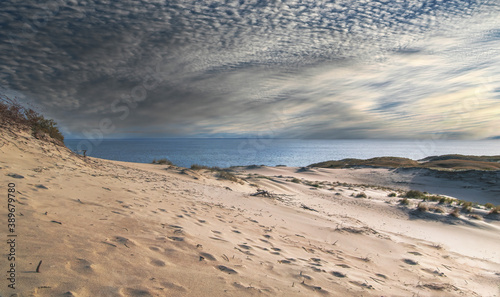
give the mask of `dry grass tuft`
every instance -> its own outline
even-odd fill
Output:
[[[422,212],[427,212],[429,209],[428,205],[426,203],[422,203],[422,202],[418,204],[417,209],[418,210]]]
[[[460,215],[459,212],[460,214],[460,209],[458,208],[456,208],[451,212],[448,214],[453,217],[457,217],[457,219]]]

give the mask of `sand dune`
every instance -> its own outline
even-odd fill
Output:
[[[15,182],[17,192],[16,211],[17,216],[16,289],[9,289],[5,276],[0,282],[0,296],[89,296],[376,296],[500,296],[500,225],[496,219],[473,220],[465,213],[454,219],[442,214],[415,212],[416,205],[400,206],[397,198],[386,197],[392,189],[362,185],[397,178],[398,172],[376,169],[316,169],[309,171],[283,167],[239,168],[235,171],[241,182],[219,180],[212,171],[200,170],[196,171],[169,166],[108,161],[78,156],[66,149],[33,138],[26,132],[2,130],[0,137],[0,182],[2,189]],[[267,190],[273,197],[252,196],[258,189]],[[5,244],[1,270],[8,271]],[[6,222],[7,210],[4,205],[0,210],[0,217]],[[396,182],[378,184],[387,187],[395,186]],[[368,198],[354,198],[363,191]],[[291,182],[294,177],[302,181]]]

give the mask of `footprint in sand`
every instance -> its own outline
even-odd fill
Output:
[[[411,259],[403,259],[403,263],[404,262],[409,265],[418,265],[418,262]]]
[[[94,273],[94,268],[93,270],[94,265],[89,261],[85,259],[81,259],[77,259],[66,263],[66,269],[72,270],[80,274],[89,274]]]
[[[201,256],[205,259],[212,261],[216,261],[216,258],[212,255],[211,254],[202,252],[201,254],[200,252],[200,256]]]
[[[120,294],[125,297],[153,297],[153,295],[147,290],[141,289],[125,288],[120,290]]]
[[[158,267],[164,267],[166,265],[164,261],[157,259],[151,259],[150,262],[151,265]]]
[[[341,272],[336,271],[332,271],[331,274],[339,278],[343,278],[347,277],[347,275]]]
[[[248,250],[252,249],[253,248],[245,244],[241,244],[237,246],[240,246],[238,247]]]
[[[162,282],[161,285],[165,288],[174,291],[181,292],[185,292],[187,291],[186,288],[180,285],[169,282]]]
[[[235,270],[230,268],[223,265],[219,265],[218,267],[217,265],[217,269],[218,269],[223,272],[230,274],[237,274],[237,270],[236,272]]]
[[[115,236],[114,239],[114,241],[123,245],[129,248],[135,245],[133,241],[132,241],[127,238],[119,236]]]
[[[329,292],[325,290],[321,287],[320,286],[316,286],[307,284],[304,282],[302,282],[301,285],[308,289],[309,289],[316,292],[320,293],[324,295],[328,295],[329,293]]]

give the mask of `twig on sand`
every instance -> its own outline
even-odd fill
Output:
[[[40,267],[42,263],[42,261],[41,259],[37,266],[36,271],[36,273],[39,273],[40,271]]]

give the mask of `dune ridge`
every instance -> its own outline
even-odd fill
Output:
[[[422,168],[439,171],[447,170],[448,171],[475,171],[479,170],[500,171],[500,156],[473,156],[469,155],[449,154],[451,155],[431,156],[418,160],[413,160],[408,158],[394,157],[379,157],[368,159],[348,159],[327,161],[309,165],[308,167],[331,168],[351,168],[362,167],[385,168]]]

